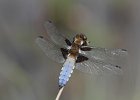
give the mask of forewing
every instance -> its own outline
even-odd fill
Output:
[[[69,34],[67,33],[59,32],[55,26],[51,21],[46,21],[44,25],[47,32],[47,34],[52,41],[58,45],[60,46],[64,45],[62,46],[67,47],[67,45],[65,41],[66,38],[70,40],[72,40],[72,38],[76,35],[74,34]]]
[[[97,60],[93,59],[95,60],[90,59],[81,63],[77,63],[76,65],[76,69],[77,69],[83,72],[93,74],[99,75],[104,74],[110,73],[117,74],[122,74],[122,71],[120,67],[119,66],[108,63],[102,62],[104,61]]]
[[[60,47],[56,45],[51,41],[49,39],[45,40],[42,36],[40,38],[39,36],[36,40],[36,42],[40,48],[44,51],[47,56],[53,60],[59,63],[63,63],[65,61],[60,50]]]
[[[90,51],[81,51],[81,53],[88,57],[88,58],[102,61],[108,63],[110,63],[118,65],[122,62],[122,58],[123,59],[126,57],[127,53],[127,51],[123,49],[109,49],[97,47],[93,46],[95,47],[91,47],[94,48]]]

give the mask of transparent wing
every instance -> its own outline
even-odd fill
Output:
[[[113,63],[113,64],[117,65],[123,61],[121,61],[125,56],[126,58],[127,53],[128,54],[126,50],[122,49],[109,49],[97,47],[94,46],[92,50],[90,51],[81,51],[81,53],[91,59],[99,60],[105,62],[109,63]]]
[[[58,31],[54,24],[50,21],[46,21],[44,25],[47,32],[47,34],[53,42],[60,46],[64,45],[62,46],[67,47],[66,43],[65,42],[66,37],[67,39],[72,40],[72,38],[76,35],[74,34],[68,34],[61,32]]]
[[[83,72],[93,74],[99,75],[100,73],[100,75],[106,73],[104,74],[109,73],[118,74],[122,74],[122,71],[120,67],[119,66],[108,63],[102,62],[104,61],[96,60],[92,60],[90,59],[81,63],[77,63],[76,65],[76,69],[77,69]]]
[[[47,56],[53,60],[59,63],[63,63],[65,61],[63,57],[61,52],[60,47],[59,47],[53,43],[53,42],[47,39],[46,41],[42,36],[40,38],[39,36],[36,40],[36,42],[40,48],[44,51]]]

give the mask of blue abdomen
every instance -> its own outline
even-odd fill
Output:
[[[61,70],[59,78],[59,86],[60,88],[66,85],[66,84],[71,76],[72,71],[73,72],[75,61],[73,58],[68,58],[65,62]]]

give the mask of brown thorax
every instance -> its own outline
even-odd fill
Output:
[[[87,37],[83,34],[77,34],[74,39],[70,50],[69,53],[70,53],[69,57],[70,56],[74,58],[76,58],[79,53],[79,50],[82,45],[86,42],[87,42]]]

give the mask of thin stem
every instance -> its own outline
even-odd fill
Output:
[[[55,100],[59,100],[60,97],[64,88],[63,86],[60,90],[59,88],[59,91]]]

